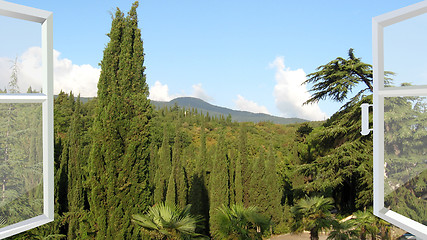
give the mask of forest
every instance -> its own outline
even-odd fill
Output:
[[[145,74],[143,45],[136,12],[136,1],[127,15],[117,9],[111,24],[110,41],[104,50],[97,97],[84,103],[73,93],[61,92],[54,100],[55,221],[32,230],[14,236],[9,239],[262,239],[274,234],[309,231],[312,239],[318,239],[320,231],[328,230],[330,239],[391,239],[391,225],[372,216],[372,135],[362,136],[360,132],[361,103],[372,103],[372,66],[355,57],[353,49],[349,49],[348,58],[338,57],[307,76],[313,94],[306,104],[329,98],[346,104],[326,121],[287,124],[236,122],[229,116],[214,116],[189,108],[153,106],[148,98],[149,92]],[[40,106],[27,104],[1,104],[0,176],[1,180],[0,226],[8,225],[39,214],[42,210],[40,147],[41,115]],[[426,163],[422,156],[425,151],[422,145],[427,135],[423,124],[425,105],[422,98],[396,98],[386,102],[386,154],[391,166],[404,166],[409,171],[415,169],[420,173],[417,177],[406,175],[402,178],[402,169],[387,169],[389,188],[388,206],[395,208],[399,199],[407,198],[412,200],[398,206],[401,214],[427,219],[427,207],[421,197],[426,194],[427,175],[423,171]],[[16,92],[16,73],[3,93]],[[349,99],[351,92],[356,85],[367,87]],[[407,150],[414,134],[418,148]],[[406,122],[399,121],[398,111],[406,111]],[[414,159],[420,163],[416,167],[408,164]],[[349,221],[340,220],[352,215]]]

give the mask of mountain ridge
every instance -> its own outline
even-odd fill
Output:
[[[297,118],[287,118],[279,117],[263,113],[254,113],[246,111],[236,110],[231,109],[214,105],[207,102],[201,99],[192,97],[178,97],[168,102],[164,101],[157,101],[151,100],[151,102],[156,108],[169,107],[173,107],[175,104],[179,107],[183,107],[189,109],[193,108],[204,113],[208,113],[212,116],[218,116],[222,115],[226,117],[230,115],[233,121],[242,122],[272,122],[278,124],[285,124],[307,122],[308,120]]]

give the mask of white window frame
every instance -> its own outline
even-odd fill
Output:
[[[372,23],[372,29],[373,33],[372,37],[373,45],[373,79],[374,83],[373,100],[373,147],[373,171],[374,180],[373,184],[374,192],[374,202],[373,211],[375,215],[413,234],[420,239],[427,239],[427,226],[395,212],[384,207],[384,114],[384,97],[415,96],[427,96],[427,84],[422,86],[400,87],[384,87],[384,28],[393,24],[427,13],[427,0],[384,14],[373,18]]]
[[[31,229],[50,222],[54,220],[54,153],[53,126],[53,37],[52,12],[47,11],[7,2],[0,0],[0,15],[32,22],[36,22],[41,24],[42,47],[42,93],[37,94],[33,93],[23,94],[0,94],[0,103],[42,103],[42,119],[43,159],[43,214],[11,225],[4,227],[0,229],[0,239],[8,237]]]

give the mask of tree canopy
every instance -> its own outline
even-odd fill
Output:
[[[353,89],[362,84],[364,87],[354,96],[350,100],[345,106],[351,103],[357,102],[359,100],[363,97],[365,92],[373,92],[373,74],[372,65],[362,62],[361,58],[357,58],[354,54],[354,51],[351,47],[348,52],[348,58],[337,57],[337,58],[324,65],[318,67],[316,72],[307,75],[308,79],[302,84],[312,84],[310,91],[313,95],[304,104],[316,103],[317,102],[329,98],[334,101],[342,102],[348,99]],[[387,85],[392,80],[386,76],[394,75],[392,74],[394,73],[385,71],[386,80]]]

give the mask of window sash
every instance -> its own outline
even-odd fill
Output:
[[[42,103],[42,122],[43,156],[43,214],[11,225],[4,227],[0,229],[0,239],[8,237],[16,234],[39,226],[45,224],[54,220],[54,163],[53,116],[53,36],[52,13],[47,11],[7,2],[0,0],[0,15],[39,23],[41,24],[42,47],[42,93],[20,94],[0,94],[0,103]]]
[[[421,239],[427,239],[427,226],[420,223],[384,207],[384,112],[384,97],[411,96],[427,96],[427,86],[395,87],[384,87],[384,28],[391,25],[419,15],[427,13],[427,1],[423,1],[379,16],[374,18],[372,22],[373,63],[373,83],[374,87],[373,96],[373,178],[374,198],[373,211],[375,215],[403,229],[412,233]]]

